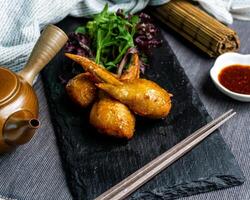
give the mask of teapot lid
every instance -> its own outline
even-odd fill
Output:
[[[0,67],[0,105],[4,103],[13,95],[15,94],[18,89],[19,83],[19,81],[17,77],[14,73],[9,70],[5,68]]]

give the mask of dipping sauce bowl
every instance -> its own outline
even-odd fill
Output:
[[[244,102],[250,102],[250,94],[248,94],[248,88],[250,87],[249,82],[249,77],[248,71],[250,68],[250,55],[245,55],[237,53],[225,53],[217,58],[212,68],[211,67],[210,74],[211,78],[218,89],[225,94],[230,97],[236,100]]]

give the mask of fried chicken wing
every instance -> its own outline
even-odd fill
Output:
[[[130,139],[134,135],[135,127],[135,117],[133,113],[129,110],[127,106],[116,100],[112,98],[108,95],[103,92],[100,92],[99,99],[93,106],[90,115],[90,122],[98,131],[107,135],[114,136],[119,138],[123,138]],[[120,79],[125,80],[131,80],[139,78],[139,60],[137,54],[133,54],[132,62],[125,74],[120,77]],[[111,82],[114,83],[113,79]]]
[[[89,72],[96,77],[99,81],[100,82],[106,82],[111,83],[117,85],[121,84],[121,82],[110,72],[105,69],[101,66],[97,64],[93,61],[85,57],[68,53],[65,53],[65,56],[73,60],[79,64],[83,67],[85,71]]]
[[[104,135],[114,136],[120,138],[124,138],[129,139],[133,136],[135,128],[135,118],[133,113],[129,110],[127,106],[112,98],[111,98],[106,94],[102,94],[101,93],[100,98],[97,102],[95,102],[91,110],[90,115],[90,124],[91,124],[101,133],[106,134]]]
[[[120,80],[124,81],[125,80],[130,80],[139,79],[140,75],[140,66],[139,57],[137,53],[136,53],[132,55],[132,60],[130,65],[128,69],[124,72],[123,73],[120,78]]]
[[[98,100],[94,104],[91,110],[90,115],[90,124],[96,128],[99,132],[103,134],[120,138],[124,138],[129,139],[134,135],[135,127],[135,118],[134,114],[130,111],[128,107],[120,102],[111,97],[107,94],[101,91],[100,90]],[[88,59],[85,59],[81,57],[70,54],[66,54],[66,56],[72,59],[82,65],[85,70],[91,72],[92,75],[94,75],[98,82],[108,82],[116,85],[116,84],[120,85],[121,83],[116,76],[102,68],[98,66],[92,61]],[[121,78],[123,80],[132,80],[139,77],[139,61],[137,53],[133,57],[131,65],[126,72]]]
[[[126,105],[133,111],[139,115],[146,117],[153,118],[163,118],[167,116],[171,108],[171,97],[172,95],[155,83],[149,80],[143,79],[125,80],[119,80],[108,72],[103,68],[87,58],[75,55],[70,54],[66,54],[66,56],[72,59],[81,65],[86,70],[102,79],[102,83],[95,84],[99,88]],[[112,76],[112,78],[108,77]]]
[[[107,83],[100,83],[96,86],[109,94],[114,98],[118,100],[126,105],[133,111],[139,115],[146,117],[153,118],[163,118],[167,116],[171,108],[171,98],[170,100],[171,95],[165,90],[155,83],[151,81],[144,79],[133,79],[135,80],[125,82],[121,85],[114,85]]]
[[[66,91],[69,96],[72,100],[74,102],[78,105],[84,108],[92,104],[97,94],[97,89],[94,82],[91,74],[87,73],[82,73],[80,74],[79,74],[70,80],[69,81],[66,86]]]

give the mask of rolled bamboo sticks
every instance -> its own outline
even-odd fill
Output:
[[[181,35],[199,48],[210,56],[215,57],[223,53],[231,51],[238,51],[240,44],[239,38],[236,32],[218,21],[197,7],[185,0],[171,0],[170,2],[164,5],[157,7],[152,11],[152,15]]]

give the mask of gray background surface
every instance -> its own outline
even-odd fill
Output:
[[[14,152],[0,156],[0,197],[6,197],[21,200],[36,200],[63,199],[68,200],[72,199],[66,183],[65,177],[62,168],[55,136],[50,118],[46,99],[44,95],[43,86],[40,77],[35,85],[36,91],[38,95],[40,104],[40,119],[42,123],[41,127],[31,142],[18,148]],[[233,200],[237,199],[246,200],[250,199],[250,184],[249,180],[250,176],[249,170],[250,166],[249,126],[250,122],[250,111],[249,113],[250,104],[234,101],[220,93],[213,85],[209,77],[209,70],[215,60],[209,58],[184,40],[171,31],[164,31],[164,36],[169,43],[194,86],[200,95],[201,99],[211,116],[215,117],[231,108],[235,109],[238,114],[220,129],[222,135],[232,152],[235,156],[246,178],[245,184],[241,186],[219,191],[202,194],[186,198],[186,200],[205,199]],[[241,53],[250,53],[250,23],[235,21],[232,27],[238,32],[241,42]]]

